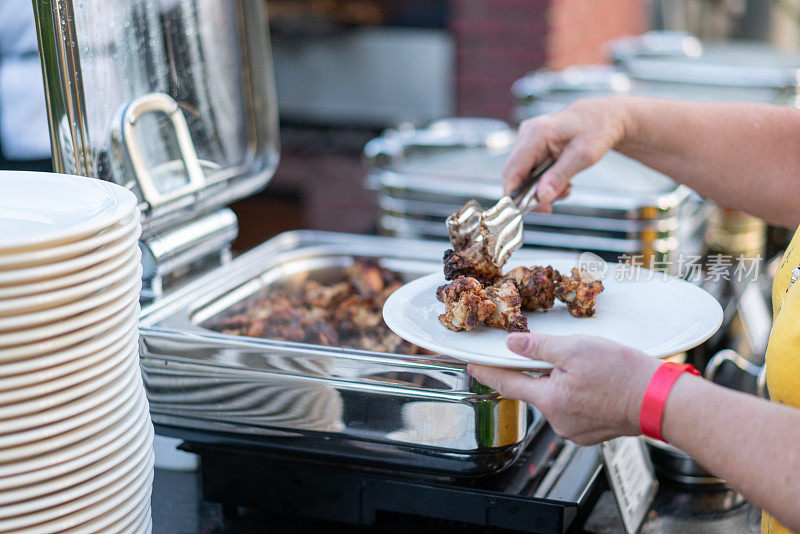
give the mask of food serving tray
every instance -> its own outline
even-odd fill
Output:
[[[409,356],[230,335],[203,327],[255,295],[294,280],[311,278],[324,281],[345,269],[357,257],[378,258],[381,265],[410,280],[441,268],[441,256],[448,243],[305,231],[282,234],[144,309],[140,321],[142,365],[154,422],[170,434],[179,435],[181,429],[202,429],[217,443],[226,436],[233,444],[245,440],[267,448],[289,450],[411,470],[477,476],[501,470],[513,462],[544,423],[537,411],[518,401],[503,398],[477,383],[466,373],[466,364],[444,356]],[[525,261],[525,250],[514,256]]]

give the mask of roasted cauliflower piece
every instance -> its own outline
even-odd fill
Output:
[[[521,307],[522,302],[520,294],[514,281],[509,279],[505,279],[496,283],[492,286],[486,289],[486,294],[495,305],[495,309],[485,321],[488,326],[505,330],[509,332],[527,332],[529,331],[526,317],[522,314]]]

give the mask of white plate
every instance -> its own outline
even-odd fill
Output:
[[[47,477],[39,478],[41,473],[51,473],[53,469],[57,469],[59,474],[70,472],[74,465],[106,445],[115,443],[119,437],[133,431],[140,421],[147,419],[149,413],[147,404],[144,400],[144,396],[132,397],[132,402],[126,402],[120,407],[121,413],[116,412],[107,416],[107,423],[104,428],[89,436],[63,447],[56,446],[42,454],[25,459],[20,459],[0,464],[0,487],[6,489],[13,486],[16,480],[20,480],[24,477],[30,476],[35,478],[26,479],[34,482]],[[78,468],[86,464],[80,464]]]
[[[97,232],[114,224],[128,215],[137,207],[136,197],[129,191],[112,183],[90,178],[51,173],[12,171],[0,171],[0,251],[4,252],[42,247],[73,241]]]
[[[152,466],[143,465],[135,471],[126,474],[124,479],[116,481],[104,488],[82,498],[68,503],[51,510],[46,510],[30,516],[19,517],[0,523],[0,527],[9,524],[15,534],[51,534],[57,532],[79,532],[83,534],[88,532],[81,526],[95,518],[111,512],[117,508],[128,506],[127,503],[139,501],[145,495],[148,499],[152,494],[152,486],[154,475]],[[40,522],[41,517],[58,518],[45,523]],[[138,532],[133,530],[124,532]]]
[[[77,257],[100,248],[125,237],[136,230],[140,219],[138,210],[134,210],[131,216],[111,227],[106,228],[98,233],[73,242],[44,248],[4,254],[0,253],[0,271],[29,267]]]
[[[0,287],[0,299],[10,299],[27,296],[45,296],[54,291],[79,285],[85,282],[99,278],[127,264],[136,255],[142,255],[138,247],[132,248],[120,255],[88,268],[64,276],[31,282],[24,282],[19,284]]]
[[[132,412],[139,403],[144,403],[144,410],[148,407],[144,400],[145,394],[139,381],[132,380],[121,394],[107,403],[63,421],[10,436],[11,439],[3,439],[3,445],[0,456],[0,464],[4,465],[51,452],[74,444],[103,432],[111,425],[123,419],[132,417]]]
[[[94,278],[72,286],[37,294],[10,298],[0,297],[0,317],[48,309],[80,300],[109,286],[123,278],[131,276],[140,262],[141,253],[137,248],[135,253],[125,262],[116,266],[114,270],[100,277]]]
[[[153,456],[151,450],[144,449],[143,461],[129,463],[114,471],[105,474],[82,485],[57,494],[25,503],[25,508],[35,510],[21,515],[17,508],[8,507],[0,510],[2,514],[8,509],[14,515],[5,519],[0,519],[0,532],[11,531],[28,534],[40,534],[56,532],[73,527],[105,513],[148,491],[152,484],[153,474]],[[45,526],[42,523],[49,521]]]
[[[112,299],[115,291],[119,294],[120,288],[133,282],[135,278],[141,281],[141,265],[131,261],[128,265],[102,278],[59,292],[52,292],[55,297],[53,302],[46,304],[42,302],[45,298],[27,297],[0,301],[0,330],[13,330],[56,320],[85,311],[103,304]],[[104,303],[101,299],[104,295],[106,299]]]
[[[132,532],[144,534],[152,534],[153,530],[152,523],[152,516],[150,503],[152,499],[152,488],[148,495],[148,505],[140,514],[132,526]]]
[[[12,315],[0,318],[0,331],[9,332],[18,332],[23,331],[31,326],[62,320],[99,307],[115,300],[130,292],[134,287],[140,290],[142,281],[142,265],[131,264],[128,271],[121,270],[113,276],[108,276],[108,284],[100,283],[98,289],[84,298],[51,308]]]
[[[58,530],[61,534],[78,533],[82,534],[107,533],[135,533],[146,524],[150,514],[150,505],[152,494],[152,488],[146,486],[143,490],[117,506],[112,508],[106,513],[94,518],[87,522],[66,530]]]
[[[49,279],[66,275],[82,270],[123,254],[129,253],[131,249],[138,246],[138,238],[141,232],[141,226],[137,225],[133,233],[100,249],[75,258],[60,261],[37,266],[20,268],[8,271],[0,271],[0,285],[15,285],[21,283],[28,283],[35,280]]]
[[[137,324],[140,308],[138,301],[124,302],[120,301],[112,303],[97,310],[94,316],[76,318],[68,320],[73,328],[66,333],[62,332],[52,337],[46,335],[50,330],[43,327],[41,333],[44,340],[12,347],[0,348],[0,376],[9,376],[46,368],[76,359],[92,351],[106,346],[129,329],[131,324]]]
[[[93,531],[83,526],[88,522],[107,514],[114,514],[114,510],[127,507],[146,498],[148,507],[146,511],[148,517],[154,474],[151,460],[150,466],[144,465],[128,474],[123,481],[116,481],[105,488],[85,497],[59,507],[58,514],[69,514],[46,523],[40,524],[20,530],[14,530],[14,534],[51,534],[55,532],[78,532],[82,534],[87,534]],[[54,517],[53,511],[47,510],[32,517],[36,520],[41,517]],[[26,523],[27,517],[22,518],[14,518],[13,524],[31,525],[33,521]],[[131,533],[140,531],[131,529],[117,532]],[[100,532],[116,532],[112,530],[101,530]]]
[[[687,282],[639,268],[609,264],[609,270],[603,281],[605,289],[597,298],[596,316],[589,318],[576,318],[569,315],[565,305],[557,301],[555,307],[547,312],[526,312],[530,331],[554,335],[586,335],[602,337],[640,350],[653,357],[666,357],[699,345],[718,330],[723,314],[720,304],[709,293]],[[442,274],[437,272],[404,285],[387,299],[383,312],[386,324],[403,339],[429,350],[470,362],[501,367],[528,370],[543,370],[552,368],[551,364],[526,358],[515,354],[506,348],[505,339],[508,334],[502,330],[481,326],[471,332],[453,332],[442,325],[437,317],[445,311],[445,306],[436,299],[436,289],[446,282]],[[563,273],[569,273],[575,262],[537,253],[528,265],[551,265]],[[518,265],[510,261],[509,270]]]
[[[136,534],[152,534],[153,530],[152,518],[149,513],[146,518],[146,522],[136,532]]]
[[[138,330],[135,324],[119,337],[109,335],[100,337],[97,341],[103,342],[108,346],[102,347],[98,350],[87,349],[85,345],[78,347],[83,355],[76,358],[70,356],[66,359],[62,358],[62,353],[47,356],[41,359],[53,358],[57,365],[50,366],[44,365],[44,368],[6,376],[0,375],[0,396],[10,390],[28,388],[32,386],[49,384],[61,379],[67,375],[78,374],[90,367],[100,364],[131,344],[138,342]],[[26,363],[36,360],[26,360],[18,363]],[[5,367],[0,363],[0,369]]]
[[[51,426],[63,420],[68,420],[73,417],[101,404],[107,402],[115,396],[123,392],[136,377],[139,372],[138,361],[133,364],[128,364],[123,370],[122,376],[92,393],[74,401],[41,412],[3,420],[0,426],[0,443],[16,439],[27,430],[45,426]]]
[[[134,446],[135,438],[142,436],[146,433],[146,426],[151,424],[147,412],[143,409],[135,420],[123,418],[118,424],[113,425],[93,439],[76,445],[64,450],[60,450],[41,458],[18,464],[12,463],[7,466],[19,471],[15,474],[5,474],[0,477],[0,499],[12,489],[38,484],[37,490],[47,494],[48,483],[57,480],[67,480],[66,476],[105,460],[118,453]]]
[[[138,301],[140,290],[139,284],[134,284],[129,292],[105,305],[57,322],[47,324],[29,329],[10,332],[0,332],[0,361],[13,359],[11,354],[27,351],[27,347],[14,347],[16,345],[27,345],[32,342],[55,337],[87,327],[111,316],[131,306],[135,301],[138,306]],[[16,351],[9,350],[7,354],[2,347],[13,347],[20,350]]]
[[[70,487],[88,493],[106,484],[96,479],[112,473],[118,469],[140,464],[152,448],[153,432],[152,426],[148,421],[146,425],[141,425],[136,432],[129,436],[129,441],[117,443],[115,447],[110,447],[108,453],[97,461],[76,471],[25,486],[8,488],[0,491],[0,519],[32,512],[43,508],[38,501],[54,496],[62,500],[66,499]]]
[[[32,313],[37,311],[48,310],[61,306],[75,303],[103,290],[121,280],[132,276],[140,262],[139,255],[135,254],[125,263],[120,265],[113,271],[99,278],[92,279],[73,286],[44,293],[13,298],[0,298],[0,320],[6,317]]]
[[[127,364],[128,360],[133,359],[133,352],[138,353],[138,339],[131,338],[127,345],[114,352],[107,352],[105,357],[77,372],[53,379],[23,387],[8,389],[0,391],[0,425],[5,417],[12,417],[32,411],[39,411],[82,396],[84,390],[99,387],[113,376],[118,375],[121,367]],[[12,408],[13,415],[5,409]],[[5,406],[13,403],[13,406]]]

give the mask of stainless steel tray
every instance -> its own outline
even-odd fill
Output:
[[[669,216],[649,219],[645,218],[635,219],[598,217],[590,213],[576,214],[568,214],[558,203],[554,205],[554,213],[545,214],[533,212],[525,216],[526,228],[536,229],[562,233],[579,233],[585,235],[598,235],[623,239],[638,238],[644,233],[666,237],[685,233],[687,225],[695,228],[707,214],[703,203],[698,201],[689,201],[674,209]],[[439,197],[432,199],[423,195],[414,195],[412,191],[402,191],[396,197],[394,192],[382,192],[377,197],[377,206],[381,214],[389,214],[404,218],[444,222],[449,215],[462,208],[467,199],[463,196]],[[491,199],[474,199],[486,206],[491,205]]]
[[[289,449],[397,467],[470,476],[494,472],[511,464],[544,422],[538,412],[520,402],[502,398],[474,381],[466,372],[466,364],[443,356],[415,357],[226,335],[201,327],[203,323],[258,292],[297,277],[322,276],[348,265],[356,257],[376,257],[386,267],[401,273],[409,279],[439,269],[446,242],[415,241],[319,232],[292,232],[277,237],[143,310],[140,323],[142,365],[154,422],[171,427],[197,429],[253,440],[267,447]],[[520,251],[518,257],[523,260],[528,253]]]

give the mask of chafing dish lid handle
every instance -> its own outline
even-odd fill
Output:
[[[206,179],[194,146],[186,119],[177,102],[166,93],[149,93],[130,102],[123,110],[120,127],[121,131],[122,148],[126,152],[130,162],[143,199],[153,208],[166,204],[177,199],[201,191],[206,185]],[[137,123],[142,117],[152,113],[159,113],[166,116],[173,128],[182,162],[188,179],[186,183],[167,192],[160,191],[156,185],[145,161],[136,133]]]

